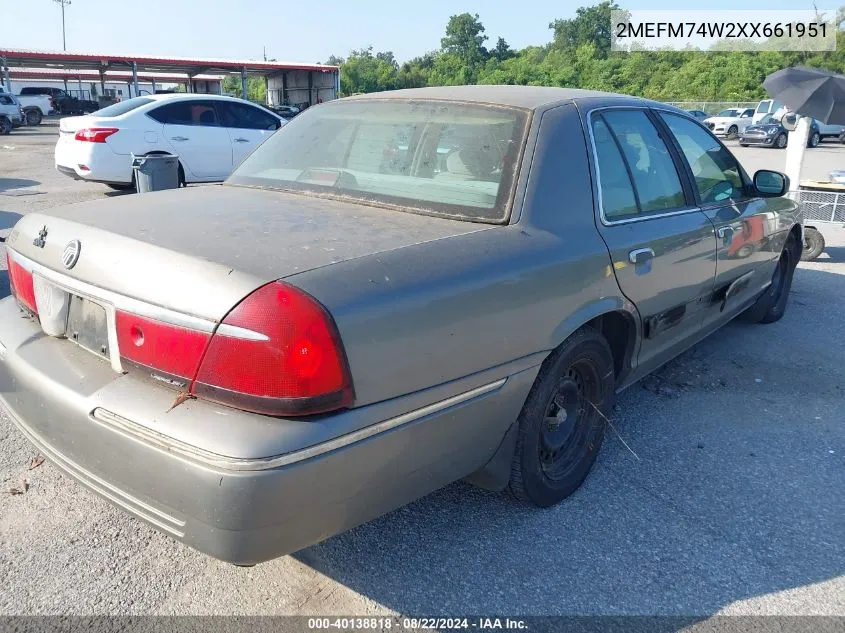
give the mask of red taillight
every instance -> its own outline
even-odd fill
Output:
[[[106,139],[119,131],[117,128],[84,128],[77,131],[74,138],[78,141],[101,143],[105,143]]]
[[[7,265],[9,273],[11,291],[18,301],[35,314],[37,314],[37,307],[32,273],[24,268],[18,263],[14,259],[7,249]]]
[[[336,327],[330,315],[315,299],[301,290],[279,282],[273,282],[260,288],[247,297],[228,314],[212,338],[191,390],[197,396],[253,412],[274,415],[304,415],[330,411],[352,405],[353,393],[345,356]]]
[[[211,334],[185,328],[116,310],[116,327],[119,351],[122,358],[174,377],[185,379],[187,384],[195,375]]]

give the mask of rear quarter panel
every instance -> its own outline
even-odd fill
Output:
[[[498,366],[507,375],[509,362],[534,356],[535,365],[588,319],[613,309],[633,310],[621,295],[610,266],[610,258],[594,224],[593,202],[583,133],[575,106],[570,104],[543,111],[537,142],[527,149],[522,169],[530,170],[517,199],[521,201],[510,224],[376,254],[288,277],[286,281],[305,289],[326,305],[336,320],[348,357],[356,393],[356,405],[363,405],[427,388]]]

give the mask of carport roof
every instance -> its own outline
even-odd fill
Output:
[[[325,72],[335,72],[339,70],[337,66],[291,62],[190,58],[94,53],[80,53],[49,51],[39,51],[16,49],[0,49],[0,58],[5,57],[7,65],[11,67],[43,68],[77,70],[124,70],[131,69],[134,61],[139,72],[153,73],[158,72],[178,73],[192,76],[200,74],[226,74],[239,73],[243,70],[252,75],[269,75],[288,70],[295,70]]]

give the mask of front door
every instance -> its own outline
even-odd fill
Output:
[[[239,165],[250,153],[272,135],[280,127],[279,120],[267,112],[254,106],[233,101],[231,102],[219,102],[218,107],[223,125],[226,129],[232,146],[233,169]]]
[[[591,123],[599,182],[600,214],[599,229],[611,255],[616,276],[622,292],[635,304],[643,322],[643,340],[638,357],[639,373],[649,371],[674,356],[697,336],[701,323],[702,310],[713,290],[716,246],[713,226],[708,217],[695,206],[690,189],[677,166],[680,158],[673,146],[665,143],[652,116],[643,109],[603,109],[593,114]]]
[[[173,153],[179,155],[181,163],[187,171],[186,176],[187,180],[209,181],[226,179],[232,168],[232,155],[231,142],[227,130],[220,125],[214,101],[206,100],[178,100],[150,111],[149,116],[164,124],[162,133],[167,143],[171,146]]]
[[[714,224],[717,238],[717,261],[714,298],[704,320],[713,321],[732,316],[758,294],[770,280],[779,251],[770,241],[775,231],[775,214],[769,211],[769,202],[753,195],[753,189],[735,158],[712,134],[697,123],[679,115],[661,111],[660,116],[667,125],[686,161],[698,204]]]

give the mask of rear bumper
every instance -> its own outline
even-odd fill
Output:
[[[60,137],[56,145],[54,156],[56,170],[77,180],[118,184],[130,184],[132,180],[132,160],[130,155],[117,154],[109,147],[108,143],[91,143],[75,141],[71,138]]]
[[[228,411],[240,445],[228,456],[165,435],[172,414],[176,426],[206,422],[211,443],[225,409],[194,400],[167,413],[175,392],[127,375],[114,374],[108,365],[68,341],[46,337],[34,321],[19,317],[12,299],[0,301],[0,402],[21,432],[59,468],[117,506],[197,550],[235,564],[253,564],[299,550],[372,519],[481,468],[493,456],[510,424],[515,420],[537,372],[536,366],[494,380],[488,372],[474,379],[479,384],[443,399],[443,386],[386,403],[356,409],[313,421],[280,420]],[[250,445],[250,434],[266,436],[269,427],[287,449],[276,450],[274,455],[243,456],[241,447]],[[131,400],[141,397],[145,408],[159,411],[140,420],[108,412],[140,404]],[[348,433],[350,419],[367,417],[378,421]],[[333,426],[336,434],[326,439]]]

